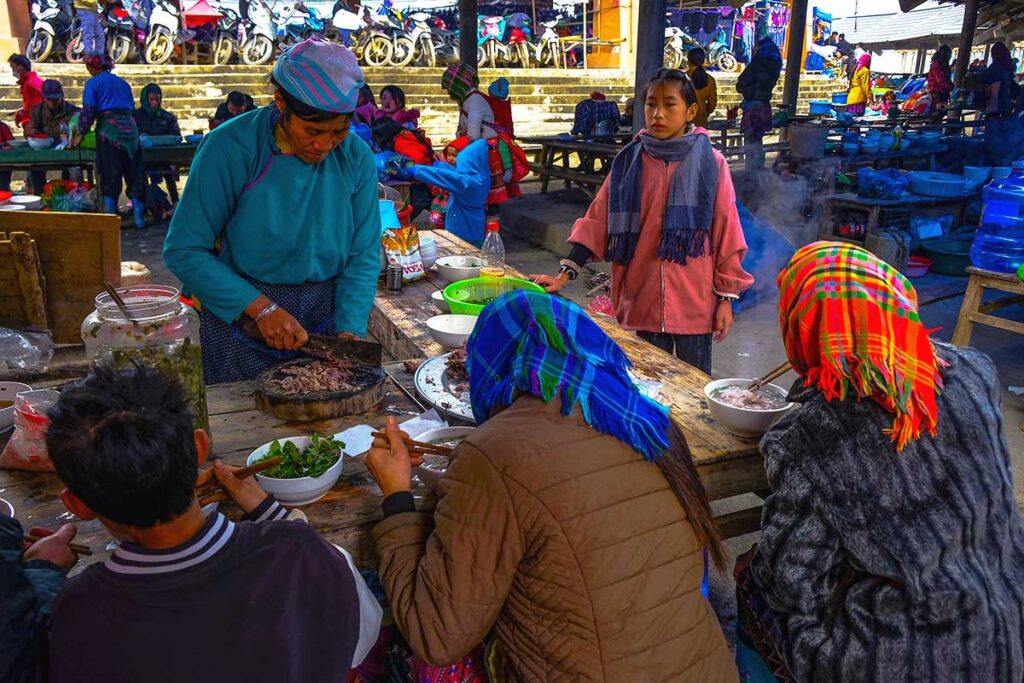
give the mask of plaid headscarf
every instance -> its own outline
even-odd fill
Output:
[[[448,68],[442,75],[441,86],[450,96],[461,104],[472,90],[479,87],[479,77],[476,69],[464,63],[459,63]]]
[[[365,82],[364,75],[353,53],[344,46],[317,38],[309,38],[293,46],[278,58],[273,71],[273,77],[279,86],[306,105],[318,110],[338,114],[355,112],[360,92]]]
[[[510,406],[518,392],[528,393],[548,403],[558,394],[562,399],[561,413],[568,416],[578,404],[586,422],[598,432],[612,436],[625,443],[649,460],[658,458],[668,448],[669,410],[639,392],[627,371],[631,363],[620,347],[601,330],[579,306],[565,299],[537,292],[516,290],[501,296],[484,308],[468,341],[468,366],[472,407],[476,422],[483,423],[490,417],[494,408]]]
[[[918,439],[925,430],[934,435],[937,423],[937,394],[941,386],[939,364],[931,341],[919,318],[917,296],[910,282],[897,271],[862,248],[834,242],[815,242],[799,250],[777,279],[780,292],[780,323],[789,360],[808,386],[814,386],[829,400],[844,400],[852,389],[859,398],[870,398],[895,415],[892,428],[885,431],[901,451],[911,439]]]
[[[151,119],[155,119],[163,115],[164,111],[162,108],[162,90],[156,83],[150,83],[142,88],[140,95],[140,107]],[[149,103],[149,95],[154,92],[161,97],[161,105],[155,108],[151,107]]]

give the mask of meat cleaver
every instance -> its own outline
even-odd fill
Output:
[[[304,354],[323,359],[331,358],[348,360],[355,365],[378,368],[382,367],[382,359],[383,353],[382,346],[378,343],[355,339],[349,340],[327,335],[310,335],[307,344],[296,351]],[[251,320],[247,320],[241,324],[242,331],[252,338],[264,341],[262,335],[256,325]]]

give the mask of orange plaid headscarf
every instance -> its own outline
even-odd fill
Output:
[[[937,393],[942,384],[934,347],[919,319],[917,296],[910,282],[897,271],[862,248],[834,242],[815,242],[799,250],[777,279],[780,292],[780,323],[789,360],[808,386],[815,386],[828,400],[845,399],[851,389],[861,398],[868,397],[896,415],[892,427],[886,431],[901,451],[911,439],[919,438],[924,430],[934,435],[937,423]]]

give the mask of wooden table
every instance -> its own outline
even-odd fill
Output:
[[[207,395],[214,456],[222,458],[229,464],[242,466],[251,452],[261,445],[279,438],[311,433],[334,434],[360,424],[382,427],[387,415],[396,415],[403,421],[419,412],[393,383],[389,382],[387,395],[381,406],[370,412],[334,420],[311,423],[286,423],[256,409],[248,381],[207,387]],[[369,476],[361,458],[346,457],[341,478],[322,500],[301,508],[311,523],[330,541],[346,548],[360,567],[375,567],[376,556],[370,531],[381,518],[379,489]],[[0,497],[9,501],[15,509],[15,515],[26,529],[33,525],[54,528],[74,518],[65,509],[59,498],[62,486],[55,474],[0,469]],[[75,541],[89,546],[95,554],[83,558],[76,571],[88,563],[105,560],[112,549],[110,536],[98,521],[77,521],[78,533]],[[431,509],[434,498],[421,487],[414,490],[420,509]],[[404,383],[412,383],[400,364],[387,367],[392,375]],[[221,509],[230,516],[239,517],[241,512],[232,504],[222,504]],[[8,434],[0,437],[0,447],[6,442]]]
[[[26,147],[21,147],[5,151],[0,150],[0,170],[62,170],[82,167],[86,172],[88,180],[93,183],[96,155],[95,150],[81,149],[41,149],[37,150]],[[190,166],[198,146],[189,144],[174,145],[143,148],[143,158],[147,169],[159,169],[174,165],[185,170]]]
[[[531,170],[541,178],[541,192],[546,194],[551,177],[563,180],[567,190],[574,183],[592,198],[608,173],[612,159],[622,149],[622,145],[616,144],[582,141],[574,139],[545,139],[542,144],[541,161],[530,164]],[[573,164],[573,157],[577,159],[578,163]]]
[[[592,314],[596,323],[621,346],[634,363],[636,371],[645,378],[663,382],[660,400],[671,407],[673,416],[681,426],[710,499],[718,500],[748,493],[763,493],[768,487],[757,439],[745,439],[730,434],[714,421],[706,406],[703,388],[710,378],[695,368],[658,349],[619,327],[615,320]],[[393,357],[403,359],[427,358],[446,353],[445,349],[432,340],[424,323],[429,317],[439,314],[429,295],[447,285],[432,271],[430,278],[406,285],[400,292],[379,288],[370,319],[370,332]],[[727,538],[758,529],[760,522],[760,506],[721,516],[718,521]],[[439,256],[475,254],[479,253],[474,247],[445,231],[433,231],[431,235],[437,244]],[[511,277],[522,277],[521,273],[509,269]]]

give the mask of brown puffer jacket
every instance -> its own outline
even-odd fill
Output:
[[[709,683],[738,680],[738,674],[715,615],[700,591],[703,568],[702,553],[682,508],[657,466],[614,438],[596,433],[577,413],[563,418],[557,401],[547,405],[533,397],[523,397],[489,421],[461,445],[441,485],[436,513],[402,513],[387,518],[373,530],[380,558],[380,575],[396,622],[414,651],[434,666],[460,660],[494,628],[507,662],[507,678],[524,681],[687,681]]]

